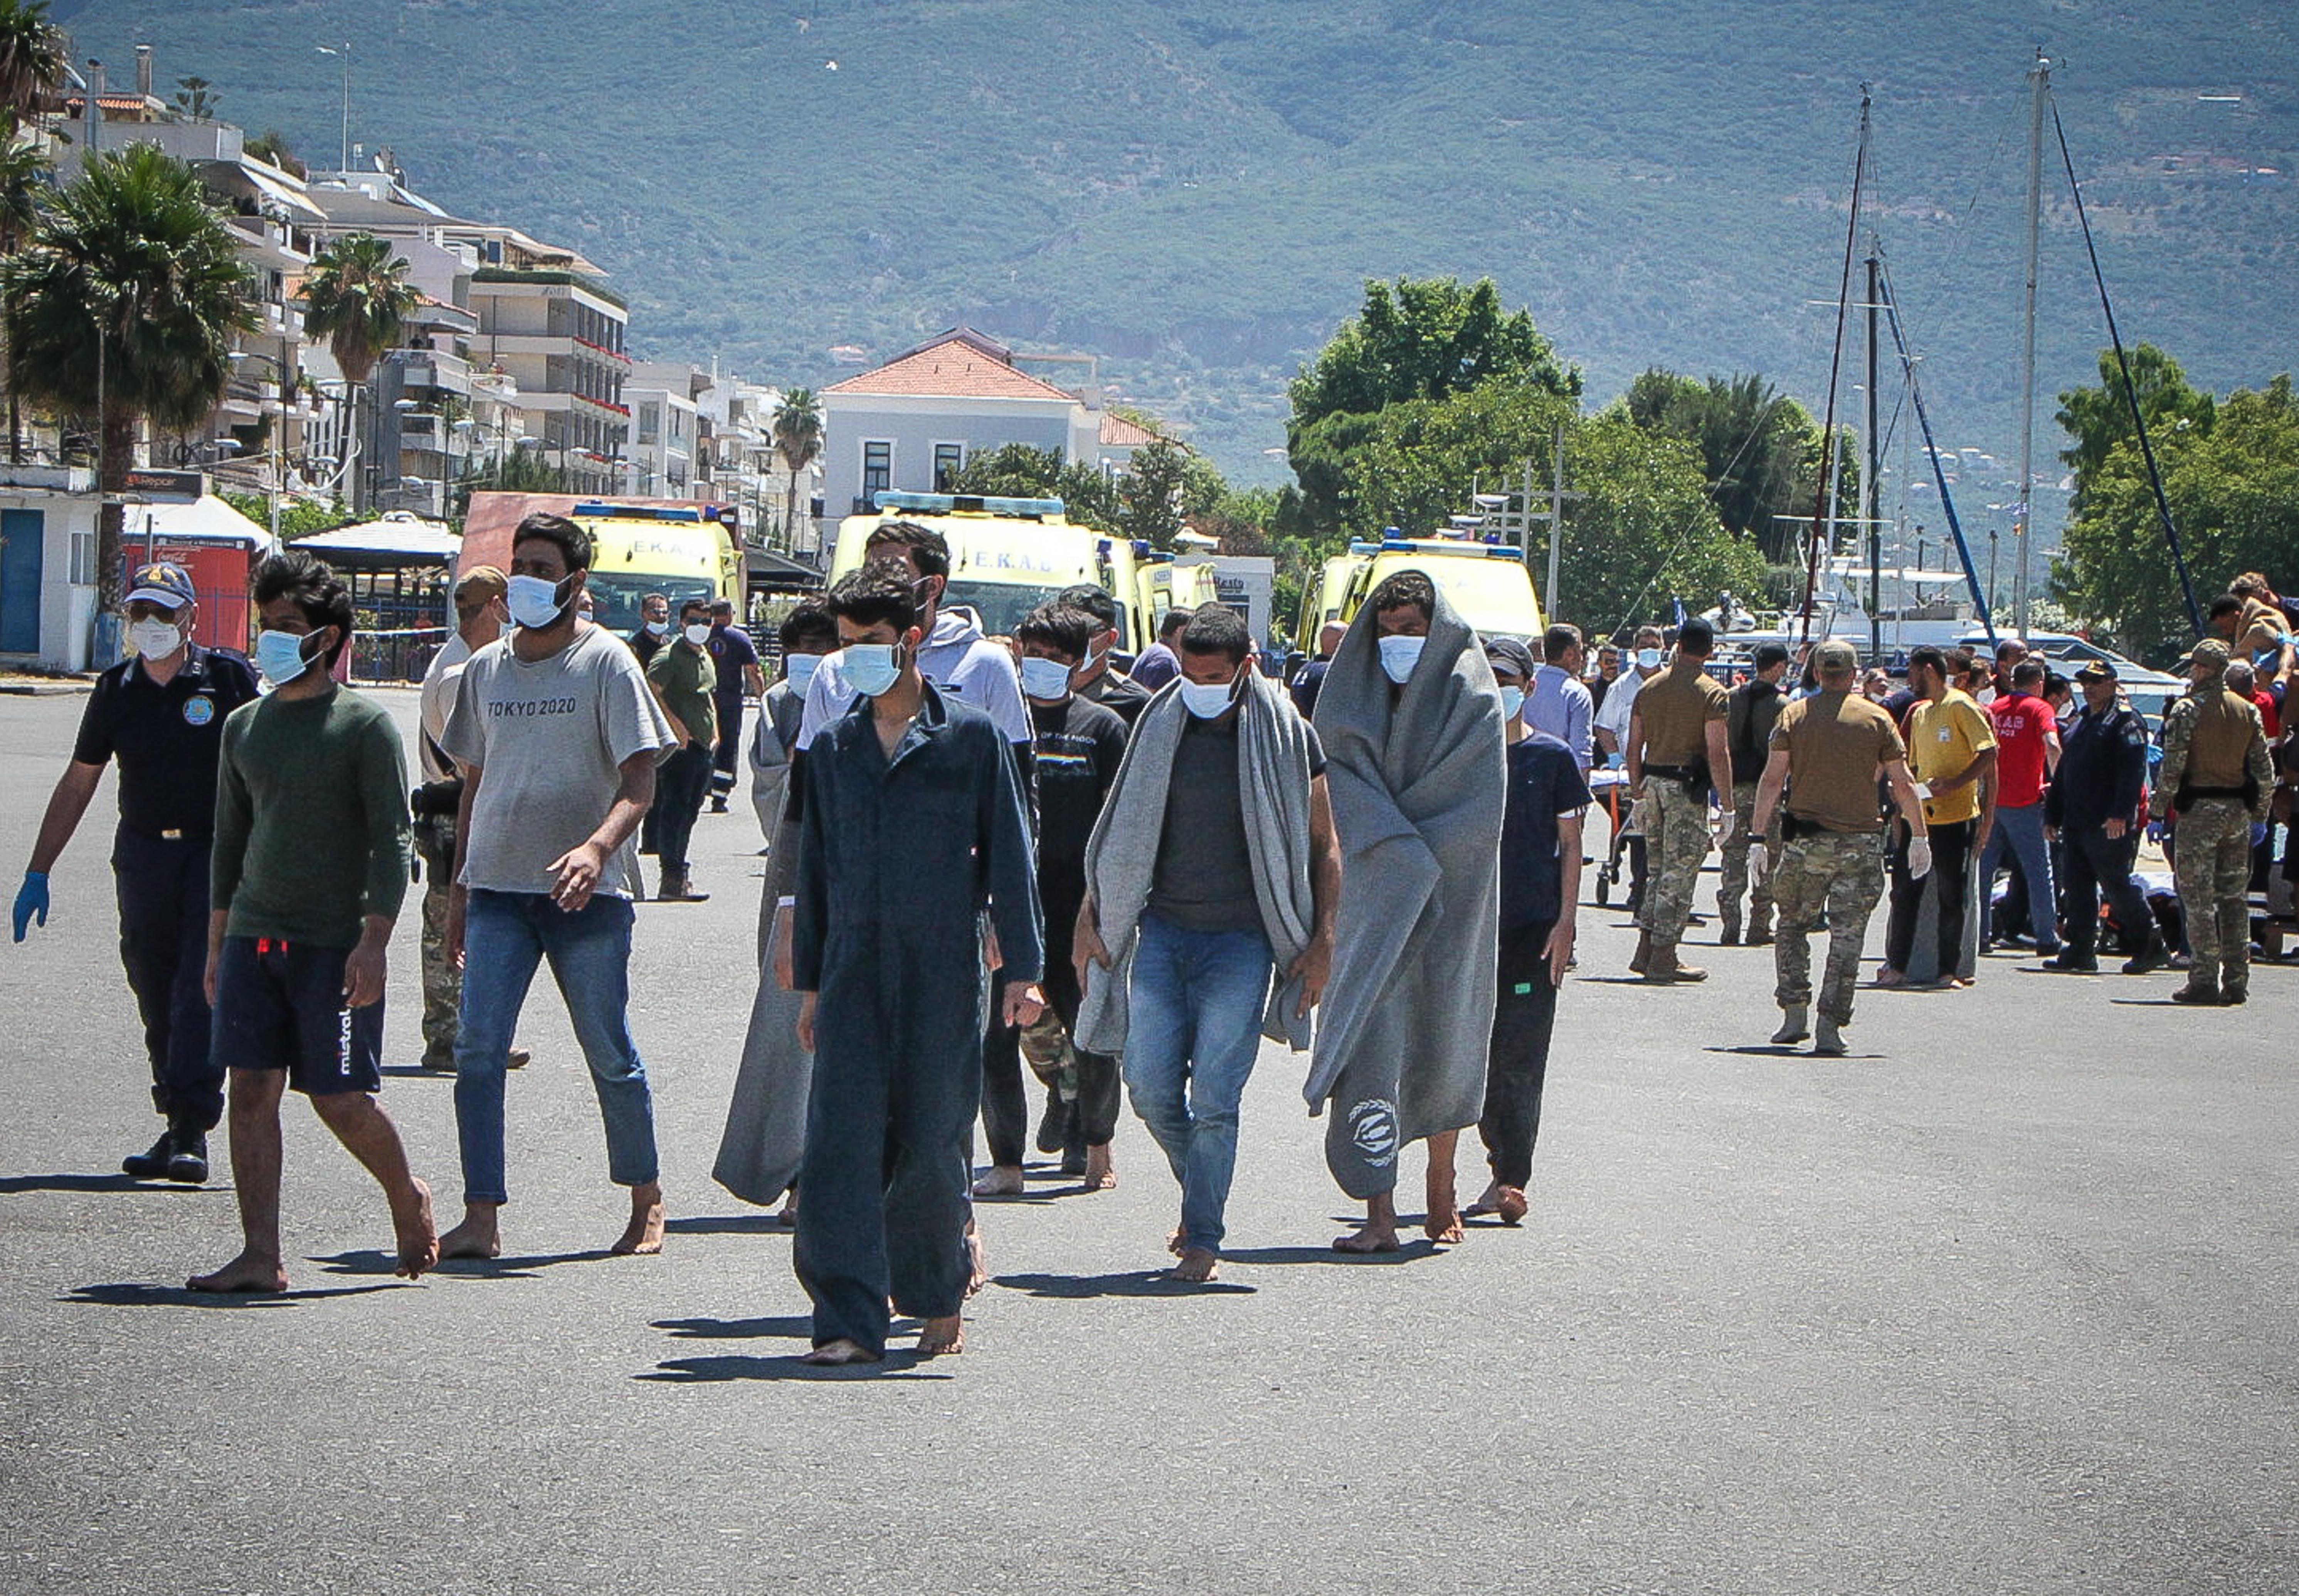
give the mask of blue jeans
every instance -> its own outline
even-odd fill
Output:
[[[1982,940],[1988,939],[1995,872],[2008,851],[2018,859],[2026,885],[2029,925],[2037,953],[2048,955],[2059,952],[2055,897],[2050,856],[2044,834],[2044,806],[2039,803],[2020,806],[1999,806],[1996,812],[1995,825],[1982,856],[1979,872],[1982,909]]]
[[[546,895],[475,889],[469,893],[465,925],[465,965],[455,1048],[455,1097],[466,1202],[505,1203],[504,1077],[514,1030],[537,965],[547,958],[592,1073],[604,1122],[610,1181],[632,1187],[654,1182],[659,1171],[650,1085],[627,1026],[628,963],[635,911],[629,900],[600,893],[571,914],[557,907]]]
[[[1133,960],[1129,988],[1130,1023],[1123,1071],[1133,1106],[1160,1146],[1183,1189],[1181,1236],[1183,1247],[1216,1250],[1224,1235],[1224,1212],[1234,1170],[1241,1100],[1256,1060],[1273,970],[1273,955],[1261,931],[1194,932],[1145,914]]]

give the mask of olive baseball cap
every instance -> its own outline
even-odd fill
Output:
[[[1858,662],[1857,651],[1852,643],[1842,640],[1831,639],[1822,642],[1813,649],[1813,661],[1815,669],[1832,672],[1849,671],[1856,668]]]

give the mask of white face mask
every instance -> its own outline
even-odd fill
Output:
[[[667,635],[669,629],[669,622],[666,619],[649,619],[644,622],[644,630],[652,636],[660,637]]]
[[[1179,681],[1179,691],[1185,707],[1193,716],[1208,720],[1217,718],[1232,707],[1234,702],[1235,682],[1200,683],[1183,678]]]
[[[181,626],[153,618],[131,623],[128,631],[129,639],[141,657],[148,661],[156,661],[172,655],[183,645],[183,632]]]
[[[901,676],[903,662],[902,644],[849,644],[842,656],[841,669],[850,689],[874,699],[892,690]]]
[[[565,614],[566,603],[560,596],[560,584],[538,577],[514,575],[508,579],[507,604],[511,616],[518,625],[535,630],[549,629]]]
[[[1024,657],[1020,662],[1020,674],[1024,693],[1030,698],[1045,700],[1057,700],[1068,695],[1072,668],[1058,660],[1037,657]]]
[[[710,635],[711,629],[707,623],[687,624],[683,629],[683,637],[690,644],[700,649],[706,644]]]
[[[1394,683],[1402,684],[1409,679],[1427,641],[1425,636],[1381,636],[1376,640],[1382,670]]]

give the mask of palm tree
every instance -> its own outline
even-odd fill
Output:
[[[46,0],[0,0],[0,116],[12,137],[27,116],[51,104],[60,93],[66,73],[68,44],[64,35],[48,20]]]
[[[823,420],[818,399],[812,390],[799,386],[785,393],[770,419],[775,448],[789,472],[784,533],[786,546],[796,547],[793,529],[796,517],[801,474],[820,455],[823,444]]]
[[[26,397],[67,414],[95,415],[100,442],[99,489],[112,501],[124,486],[141,420],[172,431],[189,428],[208,418],[227,390],[231,335],[255,327],[252,273],[240,259],[237,241],[189,164],[141,145],[90,156],[78,179],[60,190],[35,224],[26,251],[0,265],[0,311],[16,384]],[[120,597],[122,509],[108,500],[101,514],[97,558],[98,605],[109,611]]]
[[[13,257],[21,249],[37,220],[39,199],[53,180],[53,170],[44,152],[37,144],[16,142],[0,147],[0,262]],[[23,437],[20,397],[4,339],[0,339],[0,379],[4,379],[8,395],[9,456],[12,463],[21,463]]]
[[[317,255],[303,285],[305,332],[325,340],[352,393],[353,419],[357,424],[357,391],[366,386],[382,353],[398,343],[406,323],[421,305],[423,294],[407,279],[408,261],[395,256],[390,243],[369,234],[355,234],[335,241]],[[364,506],[367,495],[354,492],[354,500]],[[375,467],[370,442],[369,472]]]

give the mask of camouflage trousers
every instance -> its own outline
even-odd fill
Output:
[[[1769,875],[1750,884],[1747,863],[1758,787],[1756,782],[1738,782],[1731,788],[1735,816],[1734,828],[1721,848],[1721,880],[1718,900],[1720,915],[1727,930],[1738,930],[1742,922],[1742,900],[1747,899],[1747,926],[1754,930],[1767,928],[1771,924],[1774,898]]]
[[[421,917],[420,962],[424,1002],[421,1027],[426,1067],[451,1069],[456,1036],[462,973],[447,956],[445,942],[455,848],[455,827],[452,819],[428,819],[416,822],[413,835],[425,875]]]
[[[1691,910],[1698,874],[1711,845],[1711,829],[1706,788],[1692,790],[1681,781],[1649,777],[1636,816],[1647,844],[1647,880],[1638,921],[1657,946],[1673,947],[1680,941]]]
[[[2174,875],[2185,920],[2191,956],[2191,980],[2198,986],[2212,982],[2243,988],[2248,978],[2249,922],[2247,895],[2252,868],[2249,810],[2236,798],[2197,798],[2179,817],[2175,828]]]
[[[1828,956],[1818,1004],[1821,1014],[1840,1025],[1848,1023],[1867,924],[1884,890],[1885,838],[1881,832],[1853,833],[1815,830],[1782,843],[1771,883],[1779,918],[1775,951],[1777,1002],[1783,1010],[1811,1006],[1813,999],[1808,939],[1823,911],[1829,924]]]

